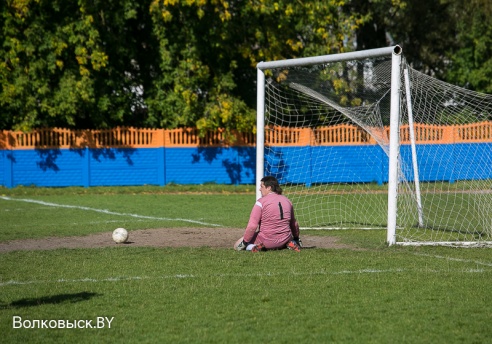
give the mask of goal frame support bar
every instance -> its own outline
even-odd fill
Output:
[[[388,190],[388,210],[387,241],[390,246],[396,243],[396,223],[398,176],[399,132],[400,110],[400,93],[401,81],[400,77],[401,59],[402,48],[397,45],[389,47],[352,52],[311,57],[264,62],[257,63],[257,110],[256,155],[256,199],[261,197],[260,189],[261,180],[264,176],[264,149],[265,127],[264,123],[265,115],[265,77],[264,70],[271,69],[313,65],[334,62],[338,62],[388,56],[392,56],[391,84],[390,129],[390,146],[389,167]]]
[[[397,208],[398,186],[398,178],[399,141],[400,106],[401,78],[400,74],[401,64],[401,48],[398,53],[393,53],[392,55],[390,103],[390,122],[389,155],[388,203],[387,234],[387,242],[390,246],[396,243]]]
[[[418,224],[420,228],[424,228],[424,221],[422,204],[421,197],[420,183],[418,163],[416,147],[415,130],[414,126],[413,113],[410,79],[409,77],[408,68],[404,67],[404,71],[405,89],[407,106],[409,129],[409,133],[411,146],[412,158],[412,163],[414,174],[414,180],[416,196],[418,216]]]
[[[256,138],[256,178],[255,182],[256,184],[256,199],[259,199],[261,196],[260,188],[261,180],[264,176],[264,159],[265,137],[265,76],[263,70],[257,67],[257,111]]]

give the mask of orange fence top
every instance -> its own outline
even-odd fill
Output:
[[[31,149],[54,148],[126,148],[179,147],[193,147],[256,146],[256,135],[252,133],[245,133],[233,132],[228,134],[222,129],[200,136],[197,128],[164,129],[147,129],[119,127],[114,129],[100,130],[74,130],[54,128],[50,129],[39,129],[26,133],[18,131],[0,131],[0,149]],[[369,128],[365,130],[358,126],[343,124],[342,125],[314,128],[266,127],[265,132],[265,146],[309,146],[360,145],[375,145],[376,141],[387,144],[389,140],[389,128]],[[414,133],[417,144],[438,144],[492,142],[492,122],[488,121],[474,124],[444,126],[420,124],[414,124]],[[401,125],[400,130],[401,144],[410,144],[410,129],[408,125]]]
[[[206,133],[202,138],[196,128],[166,129],[148,129],[119,127],[114,129],[98,130],[73,130],[56,128],[34,130],[26,133],[19,131],[0,131],[0,148],[15,149],[69,148],[143,148],[170,147],[223,146],[255,146],[255,135],[251,133],[242,133],[234,132],[228,135],[222,130]]]

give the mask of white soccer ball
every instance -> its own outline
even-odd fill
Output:
[[[127,230],[123,228],[118,228],[113,231],[112,236],[113,240],[117,243],[123,243],[127,242],[129,236]]]

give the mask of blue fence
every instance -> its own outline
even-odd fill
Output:
[[[271,149],[265,159],[267,167],[266,174],[274,175],[283,183],[304,184],[308,186],[314,183],[373,183],[382,184],[388,182],[388,157],[378,145],[356,146],[276,147]],[[458,180],[475,180],[492,179],[492,143],[461,143],[459,144],[429,144],[417,145],[417,157],[419,168],[419,180],[423,182],[446,181],[452,183]],[[413,181],[414,177],[411,154],[411,149],[409,145],[402,145],[401,150],[401,159],[405,172],[405,178],[409,181]],[[295,156],[302,156],[312,163],[300,162]]]
[[[170,183],[185,184],[200,184],[211,182],[222,184],[255,184],[256,152],[255,147],[247,147],[139,148],[103,148],[0,150],[0,185],[10,188],[21,185],[52,187],[83,186],[165,185]],[[381,184],[387,182],[387,157],[380,147],[373,145],[325,146],[283,147],[274,148],[266,157],[266,161],[271,163],[286,162],[281,168],[268,168],[264,173],[276,175],[283,182],[304,184],[346,182],[375,182]],[[492,178],[492,166],[489,158],[492,154],[492,143],[469,143],[471,144],[417,145],[417,155],[425,158],[419,158],[419,174],[422,181],[445,180],[449,181]],[[410,167],[410,146],[402,146],[402,157]],[[296,164],[293,155],[308,157],[308,163]],[[333,161],[344,166],[336,173],[332,167]],[[332,160],[319,159],[329,153]],[[413,173],[407,176],[411,181]],[[469,152],[480,152],[473,155]]]
[[[251,147],[209,148],[162,148],[153,148],[60,149],[6,150],[0,151],[0,185],[10,188],[18,185],[55,187],[76,186],[88,187],[93,186],[154,185],[165,185],[170,183],[187,184],[202,184],[208,182],[214,182],[222,184],[255,184],[255,149]]]

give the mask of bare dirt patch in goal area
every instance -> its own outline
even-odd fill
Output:
[[[230,228],[221,228],[217,229],[203,228],[164,228],[158,229],[133,230],[129,231],[129,239],[127,243],[123,244],[116,244],[112,239],[112,232],[106,232],[77,237],[53,237],[38,239],[32,239],[14,240],[0,243],[0,253],[21,250],[46,250],[64,248],[88,248],[109,247],[119,245],[139,247],[200,247],[223,248],[232,248],[234,244],[244,233],[244,229]],[[331,249],[352,248],[351,246],[339,243],[337,238],[328,236],[318,236],[300,235],[305,249],[314,248],[327,248]]]

